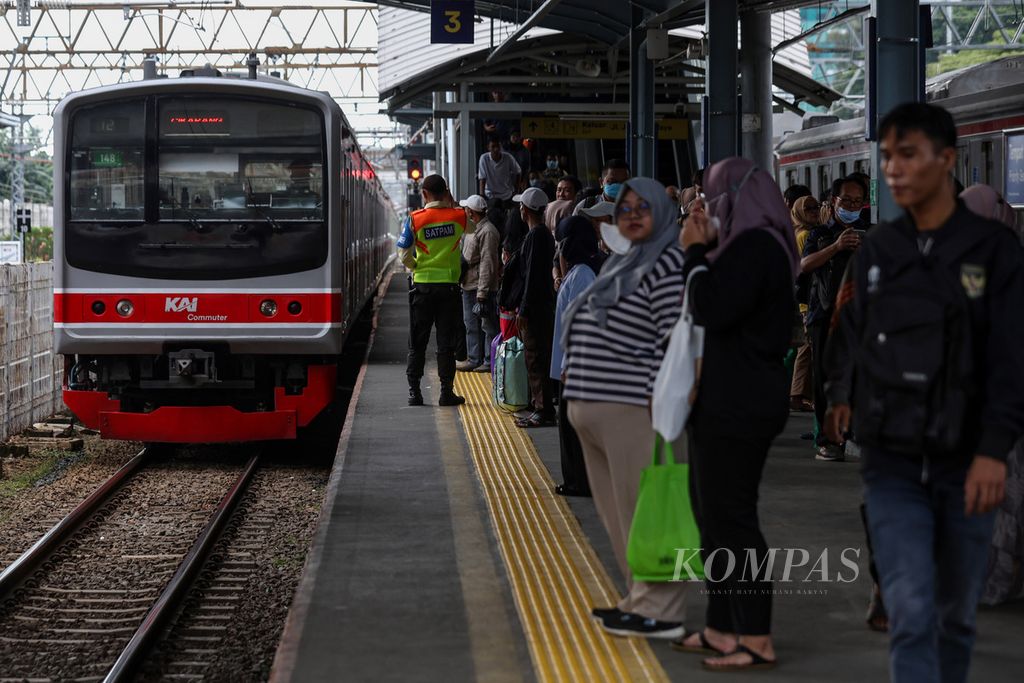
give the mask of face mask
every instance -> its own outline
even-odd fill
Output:
[[[632,246],[632,242],[623,236],[616,225],[602,222],[600,227],[601,237],[605,244],[613,253],[621,255],[627,253]]]
[[[556,160],[548,160],[546,163],[548,169],[552,170],[556,170],[558,167],[558,161]]]
[[[614,201],[617,197],[617,196],[623,185],[623,183],[612,183],[603,185],[603,192],[609,199]]]
[[[847,210],[840,206],[835,206],[835,212],[840,221],[845,224],[852,224],[859,220],[860,216],[860,211],[853,211]]]

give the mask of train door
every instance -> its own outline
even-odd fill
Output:
[[[969,170],[970,166],[970,154],[969,147],[967,142],[961,142],[957,147],[957,156],[956,169],[954,175],[965,187],[970,184],[969,179],[970,175]]]

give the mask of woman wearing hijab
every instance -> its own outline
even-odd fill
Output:
[[[794,365],[790,393],[790,409],[806,411],[814,410],[810,399],[813,395],[811,352],[811,347],[805,328],[804,341],[798,349]],[[818,225],[820,210],[819,202],[812,196],[806,196],[796,199],[790,213],[795,233],[797,253],[802,253],[803,247],[811,230]],[[806,316],[808,309],[809,287],[809,275],[802,274],[797,283],[797,300],[801,316]]]
[[[970,211],[982,217],[998,221],[1012,228],[1016,228],[1016,217],[1013,209],[997,191],[985,184],[975,184],[962,191],[959,196]]]
[[[565,350],[563,395],[569,419],[580,437],[591,491],[600,517],[608,533],[620,569],[629,590],[616,606],[592,610],[606,631],[616,635],[673,638],[683,634],[686,582],[647,583],[632,580],[626,557],[626,548],[643,468],[650,463],[655,438],[649,411],[653,382],[662,360],[664,342],[680,314],[683,254],[678,245],[678,207],[668,197],[662,184],[650,178],[628,179],[619,192],[613,211],[617,225],[604,227],[605,239],[619,238],[626,241],[626,248],[608,258],[595,281],[569,305],[562,319],[562,346]],[[685,449],[682,438],[673,448],[677,461],[684,461]]]
[[[780,192],[771,176],[746,159],[732,158],[713,164],[705,175],[706,213],[691,213],[680,238],[686,252],[685,275],[701,265],[708,269],[693,275],[689,295],[696,323],[705,326],[705,345],[701,377],[689,424],[693,441],[691,460],[691,490],[702,541],[706,575],[716,580],[710,583],[705,630],[673,643],[674,648],[717,655],[704,660],[705,668],[721,671],[772,667],[776,661],[770,634],[772,584],[766,568],[768,547],[759,528],[757,511],[758,489],[770,442],[782,431],[788,416],[789,381],[782,360],[789,345],[794,304],[793,285],[800,266],[791,222]],[[742,576],[751,559],[760,570],[756,576]],[[737,563],[726,567],[731,552]]]
[[[565,217],[558,223],[555,235],[560,246],[558,256],[560,272],[565,274],[558,292],[555,317],[550,372],[551,379],[559,383],[558,422],[563,483],[555,487],[556,493],[567,496],[591,496],[582,449],[578,435],[568,420],[566,405],[563,395],[565,377],[564,366],[564,355],[561,343],[562,329],[561,318],[572,302],[595,280],[601,261],[597,236],[589,220],[579,215]]]

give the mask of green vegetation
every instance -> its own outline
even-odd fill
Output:
[[[53,228],[48,226],[38,227],[33,226],[32,230],[25,235],[25,252],[24,256],[26,262],[32,262],[51,261],[53,257]]]
[[[967,50],[946,54],[939,54],[934,62],[927,64],[927,78],[931,77],[966,67],[991,61],[1010,56],[1024,56],[1024,50],[1017,50],[1011,49],[1002,51],[986,50]]]
[[[57,470],[67,456],[67,452],[55,450],[48,450],[31,457],[39,458],[39,462],[35,466],[8,479],[0,479],[0,497],[9,497],[28,487],[32,486]]]
[[[53,164],[49,154],[43,150],[43,141],[40,132],[31,125],[25,125],[25,143],[32,146],[33,150],[25,155],[25,201],[33,203],[52,204],[53,198]],[[14,155],[12,154],[13,134],[12,129],[0,129],[0,199],[11,198],[11,175]]]

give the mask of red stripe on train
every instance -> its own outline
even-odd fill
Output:
[[[213,325],[229,323],[339,323],[343,321],[343,295],[339,293],[180,293],[170,292],[150,293],[130,292],[125,294],[107,293],[54,293],[54,322],[67,324],[84,323],[131,324],[154,323],[186,323],[204,325]],[[276,302],[276,313],[272,316],[264,315],[259,308],[265,299]],[[131,302],[131,315],[123,316],[117,310],[117,304],[124,300]],[[298,303],[298,313],[292,313],[294,303]]]

